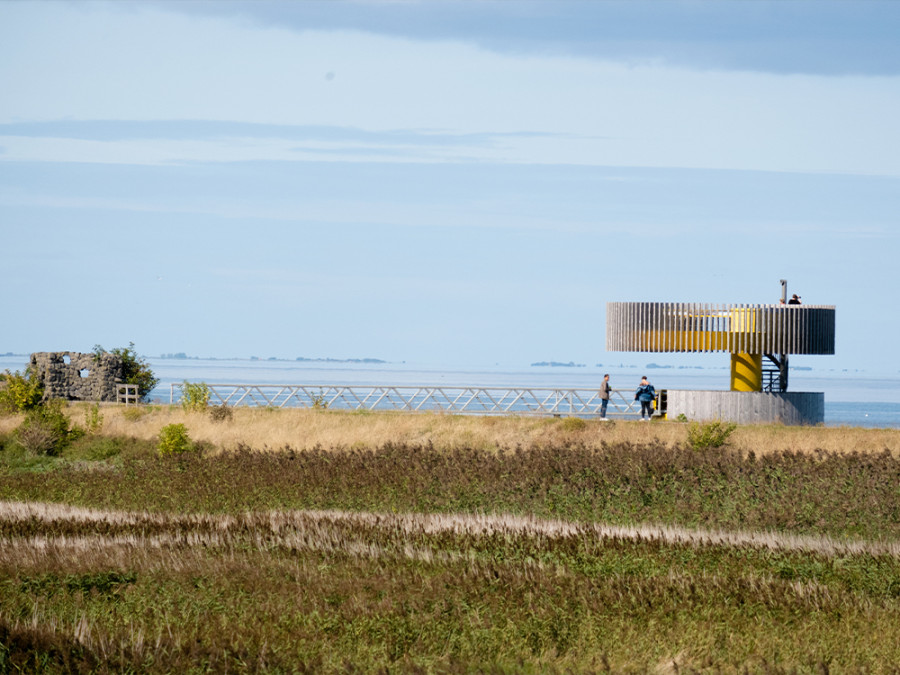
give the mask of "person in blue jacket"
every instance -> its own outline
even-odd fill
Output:
[[[641,420],[648,420],[652,419],[653,409],[653,402],[655,398],[655,389],[649,382],[646,376],[643,376],[640,384],[636,391],[635,400],[641,402]]]

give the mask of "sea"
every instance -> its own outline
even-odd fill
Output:
[[[527,366],[514,368],[502,366],[449,366],[418,363],[398,363],[322,360],[167,358],[144,357],[159,382],[149,398],[160,403],[169,403],[172,385],[187,382],[214,384],[296,385],[319,386],[438,386],[558,388],[597,389],[604,373],[609,373],[613,389],[634,390],[642,375],[647,375],[657,389],[724,390],[728,389],[729,373],[727,368],[664,368],[648,369],[635,366]],[[879,428],[900,428],[900,377],[882,377],[860,372],[796,369],[789,373],[789,391],[825,393],[825,426],[845,426]],[[29,355],[0,355],[0,371],[23,371],[28,363]]]

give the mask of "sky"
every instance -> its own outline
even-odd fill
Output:
[[[794,357],[792,365],[900,373],[898,292],[900,279],[900,1],[524,1],[428,0],[65,2],[8,0],[0,4],[0,352],[80,351],[129,345],[145,356],[181,352],[200,357],[377,358],[392,362],[522,367],[537,361],[727,365],[727,355],[634,355],[605,352],[605,303],[624,301],[773,303],[781,296],[780,278],[808,304],[836,306],[836,355]]]

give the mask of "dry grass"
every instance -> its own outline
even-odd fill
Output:
[[[467,447],[486,450],[500,448],[557,446],[572,441],[590,445],[629,443],[640,444],[657,442],[666,445],[681,445],[687,441],[687,425],[670,421],[656,421],[650,424],[633,421],[613,421],[604,423],[594,420],[573,424],[571,419],[504,416],[494,417],[450,415],[437,413],[351,412],[305,409],[235,408],[231,420],[216,422],[208,414],[184,412],[180,407],[154,406],[135,408],[109,406],[103,408],[103,435],[155,439],[163,425],[184,422],[192,439],[209,443],[219,450],[229,451],[241,445],[275,450],[283,448],[306,449],[318,446],[328,449],[350,449],[379,446],[388,443],[431,444],[439,448]],[[900,430],[841,427],[792,427],[777,425],[740,426],[730,438],[730,447],[759,455],[788,450],[792,452],[881,453],[886,449],[900,456]],[[68,409],[74,423],[82,424],[84,419],[84,406],[74,405]],[[15,418],[0,418],[0,432],[13,429],[21,421]]]
[[[18,427],[24,419],[24,415],[6,415],[0,414],[0,434],[6,434],[10,433]]]

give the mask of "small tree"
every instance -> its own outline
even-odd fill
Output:
[[[9,413],[24,412],[36,408],[40,405],[43,395],[43,388],[33,369],[29,366],[23,374],[18,371],[12,373],[8,370],[0,376],[0,413]]]
[[[84,430],[86,434],[93,435],[99,433],[103,426],[104,417],[100,409],[99,403],[95,403],[84,408]]]
[[[154,375],[147,362],[136,353],[133,342],[126,348],[116,348],[108,352],[100,345],[95,345],[93,352],[98,359],[105,353],[109,353],[120,358],[123,364],[124,376],[125,383],[137,385],[140,399],[146,401],[150,393],[160,381]]]
[[[211,395],[211,391],[209,387],[205,382],[197,383],[191,383],[184,381],[182,388],[183,395],[181,404],[184,410],[190,412],[199,412],[205,410],[208,406]]]

